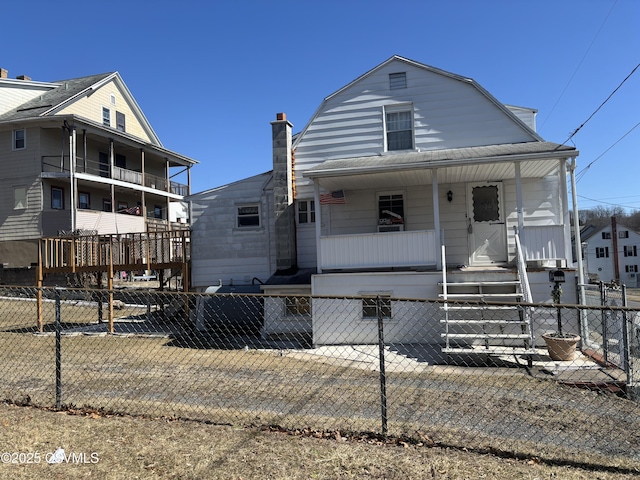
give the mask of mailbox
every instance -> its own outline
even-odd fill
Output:
[[[549,272],[549,281],[555,283],[564,283],[565,281],[565,275],[564,271],[560,270],[554,270]]]

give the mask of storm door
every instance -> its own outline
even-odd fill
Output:
[[[499,264],[507,262],[507,252],[505,218],[503,195],[501,182],[484,182],[468,184],[467,198],[468,202],[467,225],[470,253],[470,266]]]

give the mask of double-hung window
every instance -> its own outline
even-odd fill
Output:
[[[116,114],[116,128],[117,130],[122,132],[126,132],[125,118],[125,114],[117,111]]]
[[[624,255],[625,257],[629,257],[633,256],[633,257],[637,256],[637,246],[635,245],[626,245],[628,246],[624,246]]]
[[[51,209],[61,210],[65,209],[64,208],[64,190],[59,187],[51,187]]]
[[[385,106],[384,110],[385,114],[386,148],[387,151],[409,150],[413,149],[413,110],[412,105],[408,104],[401,105]]]
[[[26,133],[25,129],[17,129],[13,131],[13,150],[20,150],[26,148]]]
[[[315,204],[314,200],[300,200],[297,202],[298,210],[298,224],[306,224],[315,223]]]
[[[638,271],[638,265],[626,265],[625,268],[626,273],[637,273]]]
[[[14,187],[14,210],[22,210],[27,208],[26,187]]]
[[[607,247],[596,247],[596,258],[608,258],[609,256],[609,248]]]
[[[102,121],[103,125],[110,127],[111,125],[111,111],[108,107],[103,107],[102,110]]]

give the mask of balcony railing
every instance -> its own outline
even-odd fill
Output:
[[[439,246],[435,231],[430,230],[412,231],[328,236],[320,238],[320,246],[321,268],[326,270],[331,269],[356,269],[379,268],[431,266],[436,266]]]
[[[76,161],[76,173],[83,173],[126,182],[138,185],[143,185],[149,188],[166,192],[168,179],[148,173],[143,174],[137,171],[115,166],[113,168],[113,174],[110,176],[110,165],[90,160],[79,158]],[[42,156],[42,173],[69,173],[69,156]],[[188,194],[188,186],[174,181],[169,181],[170,193],[184,196]]]

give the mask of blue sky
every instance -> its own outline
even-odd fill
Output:
[[[538,131],[545,140],[562,143],[593,114],[640,62],[640,0],[523,0],[381,1],[377,0],[269,1],[88,1],[78,4],[36,1],[4,4],[0,66],[8,70],[10,78],[24,74],[35,80],[51,81],[118,70],[166,148],[200,161],[191,174],[194,193],[271,169],[271,124],[277,112],[285,112],[296,132],[302,129],[325,97],[395,54],[474,79],[503,103],[538,108]],[[629,210],[640,209],[640,67],[567,143],[578,147],[579,208],[620,205]]]

